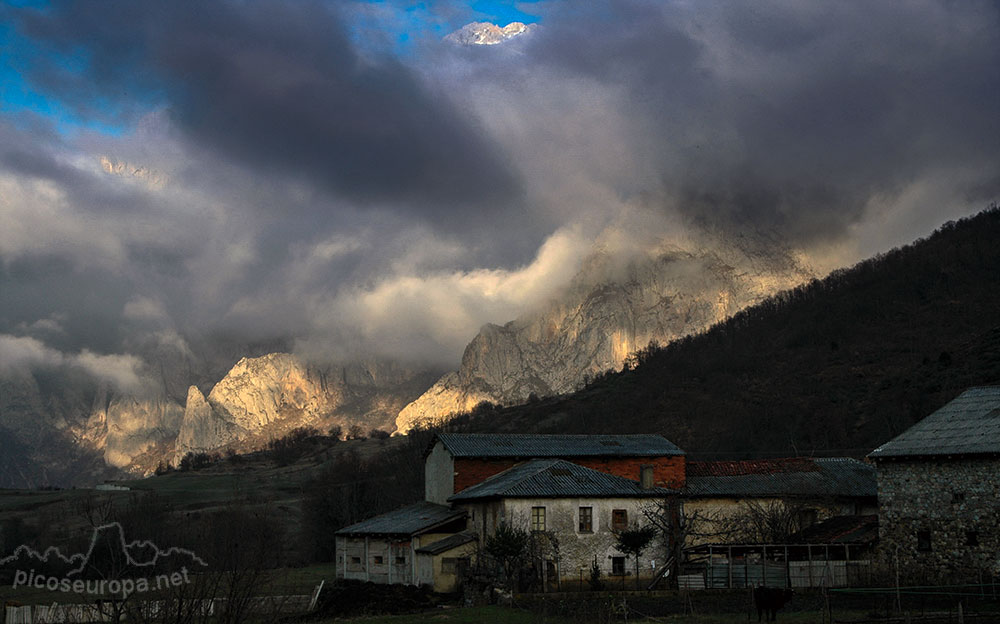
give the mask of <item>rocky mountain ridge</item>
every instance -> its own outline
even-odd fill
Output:
[[[521,22],[512,22],[503,27],[487,22],[472,22],[445,36],[444,39],[452,43],[463,45],[494,45],[502,43],[512,38],[529,33],[535,29],[534,23],[527,25]]]
[[[792,256],[777,249],[764,256],[734,244],[725,251],[668,247],[651,254],[638,255],[623,265],[611,255],[599,252],[590,257],[564,296],[554,301],[543,310],[501,325],[486,324],[465,350],[460,368],[442,377],[432,388],[400,412],[395,428],[403,434],[416,425],[439,422],[450,415],[471,410],[482,401],[505,405],[523,403],[531,397],[567,393],[580,387],[586,380],[611,369],[620,369],[626,357],[653,342],[664,344],[683,335],[700,332],[751,304],[813,277]]]
[[[666,245],[649,252],[631,251],[624,261],[622,251],[597,250],[583,264],[575,278],[542,309],[501,325],[487,324],[466,348],[459,369],[442,376],[442,370],[383,361],[336,364],[307,362],[274,344],[216,349],[212,359],[196,357],[185,342],[169,336],[149,344],[129,345],[130,352],[142,353],[148,367],[140,373],[148,383],[139,393],[123,394],[66,371],[47,374],[25,372],[21,378],[0,380],[6,386],[0,404],[0,427],[9,430],[29,456],[0,473],[0,487],[92,482],[116,470],[147,475],[161,460],[176,464],[188,452],[250,451],[300,426],[380,429],[404,433],[417,424],[440,421],[485,401],[506,405],[569,392],[608,370],[621,368],[623,360],[652,341],[663,343],[704,329],[744,307],[812,277],[791,255],[772,243],[737,238],[724,245]]]

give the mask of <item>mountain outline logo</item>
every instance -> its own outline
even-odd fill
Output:
[[[48,564],[56,559],[69,566],[74,566],[64,573],[64,577],[71,577],[81,574],[93,559],[95,549],[103,536],[114,533],[113,540],[117,542],[118,549],[124,556],[124,560],[127,566],[137,568],[153,568],[167,558],[177,555],[188,557],[193,562],[204,567],[208,567],[207,563],[190,549],[174,547],[164,550],[150,540],[140,540],[126,541],[124,528],[118,521],[94,527],[88,548],[85,553],[78,553],[68,556],[64,555],[58,547],[50,547],[41,552],[26,544],[22,544],[15,548],[12,554],[0,559],[0,568],[21,560],[22,554],[26,559]],[[137,559],[136,554],[149,552],[153,555],[145,560]]]

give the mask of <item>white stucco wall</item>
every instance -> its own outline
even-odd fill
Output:
[[[451,455],[445,448],[442,442],[437,441],[425,461],[425,501],[448,505],[447,500],[454,492],[454,461]]]
[[[625,556],[614,548],[616,539],[612,531],[612,511],[618,509],[625,509],[630,529],[648,524],[642,513],[643,506],[654,503],[656,499],[611,498],[567,498],[563,499],[507,499],[501,502],[466,504],[462,505],[474,518],[470,523],[470,530],[475,530],[482,539],[494,532],[497,524],[504,522],[529,531],[532,507],[546,507],[546,531],[555,537],[558,548],[559,575],[566,580],[575,580],[588,579],[595,555],[605,577],[612,574],[612,558]],[[666,560],[666,547],[658,537],[640,559],[640,577],[651,577],[654,560],[658,566]],[[593,533],[579,532],[579,511],[580,507],[592,507]],[[634,579],[635,562],[630,557],[625,563],[626,576]]]
[[[336,537],[337,556],[337,578],[344,578],[371,581],[376,583],[413,584],[415,559],[413,551],[417,546],[408,541],[394,541],[378,538],[351,537],[340,536]],[[382,558],[381,563],[377,563],[377,556]]]

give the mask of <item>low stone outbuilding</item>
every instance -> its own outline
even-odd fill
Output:
[[[898,566],[902,574],[935,578],[978,580],[985,575],[1000,575],[1000,386],[971,388],[900,435],[873,451],[870,456],[876,465],[878,478],[880,550],[887,565]]]
[[[346,527],[336,532],[337,577],[390,584],[429,585],[437,591],[448,592],[454,589],[458,560],[469,557],[474,550],[474,535],[463,533],[467,524],[466,511],[428,502],[420,502]]]

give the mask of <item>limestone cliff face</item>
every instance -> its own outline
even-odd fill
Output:
[[[595,254],[587,262],[566,293],[543,310],[500,326],[487,324],[466,348],[459,371],[447,374],[418,399],[404,408],[395,421],[398,432],[406,432],[417,423],[436,422],[458,412],[467,411],[483,400],[506,405],[526,401],[531,394],[542,396],[574,391],[589,378],[609,369],[620,369],[626,357],[654,341],[662,343],[702,330],[777,291],[799,284],[811,276],[788,255],[775,253],[763,258],[733,247],[727,252],[688,250],[672,248],[622,264],[605,254]]]
[[[124,395],[111,393],[106,387],[98,387],[89,416],[78,435],[80,443],[102,454],[106,463],[111,466],[131,471],[146,472],[148,467],[143,463],[136,463],[137,457],[150,453],[156,453],[161,447],[172,445],[181,425],[184,409],[179,403],[160,393],[143,396]]]
[[[323,430],[335,425],[345,428],[358,424],[366,431],[373,428],[392,428],[394,419],[399,410],[429,386],[437,373],[413,370],[388,362],[373,362],[344,365],[311,365],[288,353],[273,353],[261,357],[241,359],[212,389],[206,398],[197,387],[190,387],[172,460],[176,462],[188,452],[206,452],[229,448],[246,450],[297,427],[310,426]]]
[[[216,413],[202,392],[195,386],[190,386],[183,415],[183,420],[176,441],[175,461],[188,452],[207,452],[226,445],[239,438],[240,430],[232,421],[226,419],[223,415]]]
[[[184,411],[176,402],[164,397],[141,399],[130,397],[119,397],[110,402],[106,415],[107,429],[104,452],[106,463],[119,468],[132,468],[133,459],[161,445],[168,444],[174,440],[178,434]]]

